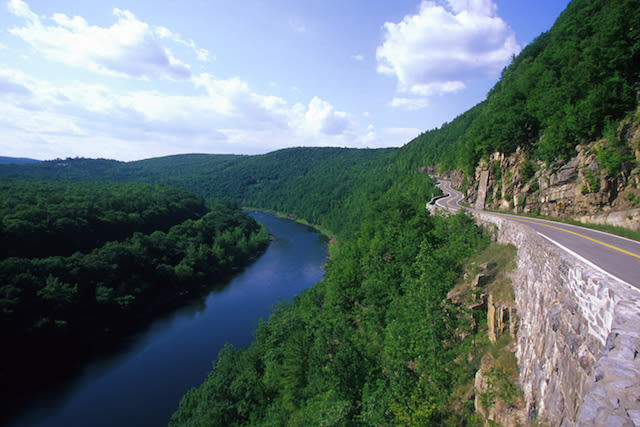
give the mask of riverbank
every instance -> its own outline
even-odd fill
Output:
[[[336,235],[330,230],[316,224],[310,223],[302,218],[298,218],[293,215],[282,212],[259,208],[251,207],[242,207],[240,208],[246,211],[250,211],[267,213],[276,217],[292,221],[305,226],[321,234],[327,240],[329,248],[329,253],[332,254],[332,251],[338,243]]]
[[[21,414],[11,425],[48,426],[88,425],[97,426],[149,426],[166,425],[171,415],[177,408],[180,397],[192,387],[202,382],[219,352],[227,341],[237,347],[247,346],[251,342],[254,330],[260,318],[267,318],[272,307],[280,301],[290,299],[322,278],[327,255],[326,242],[320,241],[317,233],[293,223],[257,212],[250,214],[270,229],[275,238],[263,254],[250,265],[233,276],[228,284],[222,287],[213,286],[200,298],[191,299],[169,314],[159,316],[143,330],[124,339],[117,352],[105,354],[87,363],[66,381],[50,388],[28,407],[23,407]]]
[[[4,386],[1,393],[2,405],[0,425],[10,421],[36,401],[57,398],[55,390],[67,387],[76,378],[81,376],[90,362],[97,360],[107,360],[127,350],[131,343],[148,332],[156,321],[173,315],[186,307],[201,305],[209,294],[223,290],[231,281],[259,258],[267,250],[269,242],[265,242],[255,253],[245,259],[231,270],[205,276],[197,284],[186,289],[176,286],[165,288],[161,295],[157,295],[136,310],[110,316],[106,313],[95,313],[93,323],[84,323],[72,331],[53,337],[42,335],[37,340],[33,339],[18,341],[16,345],[21,356],[11,359],[8,365],[12,368],[4,370],[1,380]]]

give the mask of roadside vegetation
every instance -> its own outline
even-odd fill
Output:
[[[341,241],[339,251],[328,262],[325,279],[290,302],[278,306],[268,321],[259,323],[254,343],[247,349],[224,348],[206,382],[185,396],[172,420],[172,425],[386,425],[400,422],[409,425],[446,423],[462,425],[473,412],[473,405],[452,399],[451,392],[459,383],[472,381],[477,367],[467,363],[466,355],[473,351],[475,335],[462,336],[456,331],[468,328],[462,309],[447,301],[447,294],[463,273],[465,259],[489,245],[489,238],[465,213],[444,217],[430,215],[424,208],[424,195],[418,202],[415,195],[434,191],[423,174],[419,179],[408,179],[397,183],[376,201],[361,211],[361,223],[351,236]]]
[[[78,181],[77,190],[63,190],[60,219],[45,209],[33,209],[34,221],[22,219],[20,206],[33,205],[15,191],[14,211],[3,224],[3,235],[19,249],[21,232],[52,241],[35,256],[24,247],[20,256],[2,259],[0,301],[9,357],[14,357],[22,339],[31,339],[33,353],[43,355],[43,342],[69,342],[83,315],[103,312],[95,331],[107,331],[117,315],[129,319],[155,306],[151,302],[197,286],[207,274],[216,277],[244,262],[263,244],[267,234],[235,207],[249,206],[288,214],[318,226],[337,237],[323,280],[291,301],[277,305],[268,321],[261,321],[249,348],[224,347],[204,383],[185,394],[170,423],[181,425],[479,425],[469,390],[478,369],[484,368],[489,387],[479,394],[485,410],[499,403],[517,407],[520,394],[514,385],[516,367],[508,334],[489,342],[485,310],[452,303],[449,293],[475,273],[468,266],[508,259],[510,251],[490,246],[490,234],[462,212],[444,216],[430,216],[423,206],[438,191],[423,170],[426,165],[462,170],[472,178],[477,162],[497,151],[508,154],[522,148],[531,162],[523,175],[533,176],[535,160],[563,162],[582,142],[601,138],[637,107],[637,84],[640,80],[640,20],[638,0],[573,0],[548,32],[539,36],[507,67],[486,100],[439,129],[427,131],[400,149],[366,150],[331,148],[294,148],[257,156],[184,155],[126,163],[107,160],[67,159],[28,165],[0,165],[0,176],[49,179]],[[140,209],[133,203],[97,213],[73,203],[73,191],[104,194],[113,200],[99,205],[107,207],[137,191],[158,196],[157,214],[144,212],[152,197]],[[104,192],[97,184],[89,191],[85,180],[177,185],[204,198],[231,200],[230,204],[209,205],[182,192],[170,197],[162,187],[116,187]],[[597,154],[612,174],[623,174],[632,154],[614,140]],[[504,273],[497,273],[489,289],[500,303],[509,304],[510,286]],[[90,225],[97,228],[93,244],[78,238],[65,239]],[[2,181],[4,191],[27,187],[19,181]],[[120,233],[117,242],[100,238]],[[195,210],[178,208],[192,202]],[[53,199],[42,206],[57,206]]]

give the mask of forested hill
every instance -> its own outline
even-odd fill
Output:
[[[640,0],[573,0],[548,32],[542,34],[516,57],[484,101],[438,129],[427,131],[400,149],[366,150],[331,148],[298,148],[282,150],[258,156],[212,155],[198,154],[173,156],[126,163],[107,160],[71,159],[42,162],[31,165],[0,165],[0,176],[22,176],[84,180],[135,181],[178,185],[209,198],[233,199],[244,205],[271,209],[289,213],[326,226],[338,233],[345,229],[344,221],[351,222],[348,204],[364,202],[363,194],[370,194],[389,187],[387,172],[411,173],[421,167],[431,165],[446,169],[462,168],[471,177],[479,160],[497,151],[508,155],[520,147],[530,159],[562,163],[574,154],[576,146],[595,139],[617,127],[618,123],[638,107],[637,92],[640,88],[640,13]],[[625,146],[614,144],[604,150],[608,157],[628,157]]]
[[[255,156],[193,154],[172,156],[125,163],[112,160],[82,158],[46,161],[31,165],[0,165],[0,176],[72,180],[143,182],[147,183],[176,185],[192,191],[206,198],[234,201],[242,205],[288,213],[325,227],[338,234],[345,230],[353,228],[357,210],[371,198],[389,186],[392,181],[389,172],[392,168],[395,149],[366,150],[339,148],[292,148]]]
[[[222,285],[230,274],[247,264],[268,242],[268,231],[247,214],[231,204],[212,203],[207,206],[203,198],[183,189],[149,184],[71,182],[67,181],[0,178],[0,331],[3,347],[0,357],[0,379],[2,383],[0,421],[18,407],[20,402],[47,388],[47,384],[82,366],[81,362],[114,349],[124,338],[147,323],[158,313],[172,309],[187,298],[199,295],[213,285]]]
[[[39,161],[38,160],[27,158],[16,158],[12,157],[0,156],[0,164],[27,164],[36,163]]]
[[[480,425],[473,408],[474,378],[486,355],[500,361],[491,372],[497,387],[480,396],[486,409],[501,398],[507,408],[518,403],[515,361],[505,363],[499,350],[487,341],[485,316],[480,305],[461,306],[446,295],[479,272],[477,258],[484,250],[495,255],[487,234],[462,213],[452,216],[430,216],[423,205],[437,190],[420,168],[427,165],[464,169],[470,175],[479,160],[496,151],[509,153],[521,147],[530,158],[551,162],[568,158],[577,144],[600,136],[637,107],[636,93],[640,75],[640,0],[573,0],[550,31],[540,36],[516,57],[484,101],[440,129],[426,132],[400,149],[366,150],[331,148],[294,148],[257,156],[181,155],[128,163],[107,160],[69,159],[26,165],[0,165],[0,176],[76,180],[140,182],[177,185],[208,198],[230,199],[240,204],[292,214],[337,233],[339,243],[326,266],[326,278],[290,303],[279,306],[268,322],[259,323],[254,343],[246,349],[225,348],[205,382],[185,396],[171,422],[180,425]],[[16,276],[27,267],[38,273],[24,278],[28,293],[5,287],[2,300],[5,315],[17,317],[24,324],[61,334],[69,326],[66,316],[84,308],[75,302],[87,300],[101,311],[127,311],[156,290],[152,283],[188,283],[197,266],[207,265],[225,244],[233,254],[235,241],[245,249],[260,242],[260,231],[247,225],[245,237],[222,232],[220,243],[208,242],[212,250],[200,251],[200,243],[172,244],[183,236],[198,240],[218,224],[208,215],[150,235],[138,234],[83,255],[2,261]],[[151,268],[129,274],[121,285],[106,285],[103,276],[118,283],[109,267],[119,261],[127,268],[138,268],[127,261],[143,248],[152,249]],[[18,311],[25,294],[49,314],[38,320],[29,310]],[[88,289],[77,285],[76,273],[91,280]],[[149,285],[136,285],[149,274]],[[501,343],[509,348],[508,334]]]
[[[617,127],[617,123],[637,107],[640,85],[640,0],[573,0],[548,32],[542,34],[523,50],[503,72],[500,80],[489,93],[486,100],[439,129],[425,132],[402,148],[399,156],[411,167],[438,165],[443,169],[462,168],[468,175],[472,173],[478,161],[494,152],[509,154],[521,146],[531,158],[551,162],[557,159],[563,161],[574,155],[576,145],[599,138],[607,126]]]
[[[497,363],[491,371],[491,393],[474,392],[474,377],[484,358],[500,360],[496,348],[488,345],[480,308],[459,307],[446,297],[455,285],[463,283],[475,256],[487,246],[489,238],[461,213],[450,217],[429,216],[424,209],[425,196],[434,191],[426,177],[416,171],[426,165],[461,168],[471,175],[480,159],[496,151],[510,153],[521,147],[532,158],[550,162],[567,158],[578,143],[597,137],[637,107],[636,90],[640,68],[640,5],[638,0],[574,0],[549,32],[541,35],[515,59],[484,101],[440,129],[429,131],[374,164],[365,181],[389,182],[371,190],[366,186],[351,193],[371,203],[349,206],[360,211],[356,227],[327,265],[326,278],[288,305],[279,307],[267,323],[260,323],[254,343],[247,349],[225,348],[205,382],[185,395],[172,419],[172,425],[478,425],[484,422],[474,413],[473,394],[486,410],[502,400],[505,408],[516,408],[519,394],[514,382],[518,375],[514,359]],[[345,217],[354,218],[353,211],[346,211]],[[502,344],[510,347],[506,336]]]
[[[78,251],[86,252],[114,240],[122,240],[138,232],[149,234],[157,230],[168,231],[172,226],[190,219],[198,219],[208,212],[204,200],[192,193],[178,188],[136,184],[98,184],[92,185],[51,181],[5,179],[0,181],[0,217],[2,221],[0,237],[0,260],[10,256],[33,258],[58,255],[68,256]]]

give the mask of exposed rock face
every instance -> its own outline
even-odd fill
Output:
[[[463,172],[459,170],[448,170],[442,171],[436,167],[425,167],[420,169],[421,171],[431,176],[436,176],[444,178],[448,180],[452,183],[454,187],[458,188],[462,187],[465,178]]]
[[[495,343],[499,337],[506,332],[508,332],[514,340],[516,338],[518,326],[517,309],[513,305],[502,302],[496,303],[491,293],[488,297],[487,308],[488,336],[490,341]]]
[[[523,402],[519,401],[514,404],[507,404],[499,398],[487,409],[481,398],[487,392],[491,393],[493,379],[491,376],[491,370],[493,366],[493,359],[489,353],[482,358],[481,368],[476,373],[474,381],[474,405],[476,412],[482,416],[485,426],[497,425],[505,427],[516,427],[521,426],[527,422],[527,414],[523,407]],[[494,424],[489,424],[490,420]]]
[[[488,179],[489,177],[489,171],[485,170],[481,170],[478,179],[478,194],[476,199],[475,208],[480,210],[484,209],[486,200]]]
[[[482,357],[480,369],[476,372],[472,392],[467,397],[473,398],[476,412],[482,417],[485,426],[498,424],[502,426],[517,426],[525,424],[527,420],[527,413],[524,399],[516,386],[517,380],[517,372],[512,364],[505,362],[505,353],[508,353],[507,359],[511,359],[515,350],[513,345],[517,328],[517,319],[515,307],[510,295],[504,294],[504,267],[499,271],[497,262],[486,262],[478,265],[472,262],[465,276],[466,280],[448,293],[447,298],[456,305],[466,307],[466,325],[470,327],[458,331],[460,338],[466,337],[470,330],[476,333],[479,320],[484,317],[478,315],[478,310],[489,312],[489,333],[493,340],[507,332],[512,333],[510,341],[501,343]],[[493,352],[501,356],[494,360]],[[475,357],[469,354],[469,362]]]
[[[601,214],[587,215],[583,215],[576,218],[583,223],[608,224],[636,230],[640,229],[640,208],[631,209]]]
[[[607,139],[576,147],[576,155],[567,162],[549,165],[529,160],[521,149],[509,156],[495,152],[490,158],[479,163],[473,180],[467,191],[467,200],[476,205],[498,210],[529,213],[538,213],[546,216],[576,219],[580,221],[614,225],[640,230],[640,168],[634,166],[632,161],[624,163],[610,176],[604,166],[600,164],[598,153],[606,150],[610,143]],[[620,126],[616,138],[640,162],[640,124],[629,119]]]
[[[520,320],[517,336],[516,354],[520,373],[520,382],[530,417],[550,424],[563,426],[638,425],[640,418],[640,313],[640,293],[612,279],[565,253],[538,236],[529,227],[479,212],[476,217],[482,222],[498,225],[497,239],[501,243],[511,243],[517,246],[517,268],[512,277],[517,310]],[[500,311],[496,307],[492,329],[498,330]]]

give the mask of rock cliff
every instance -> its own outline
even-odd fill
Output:
[[[507,427],[522,425],[527,422],[527,411],[522,390],[517,386],[519,374],[515,355],[518,320],[512,286],[508,275],[515,266],[515,247],[506,245],[494,244],[484,252],[494,260],[477,263],[472,262],[465,273],[466,280],[449,292],[448,299],[455,305],[465,307],[467,327],[460,330],[462,338],[482,330],[477,339],[476,345],[484,350],[477,356],[479,364],[469,396],[473,399],[475,409],[485,426],[496,425]],[[474,357],[470,354],[467,362],[474,363]]]
[[[467,200],[478,207],[522,213],[535,213],[553,217],[576,219],[580,221],[615,225],[633,229],[640,229],[640,156],[640,109],[634,117],[627,119],[616,129],[609,131],[606,138],[576,147],[576,155],[567,161],[548,165],[528,159],[527,153],[520,150],[509,156],[495,152],[489,159],[480,161],[467,192]]]

